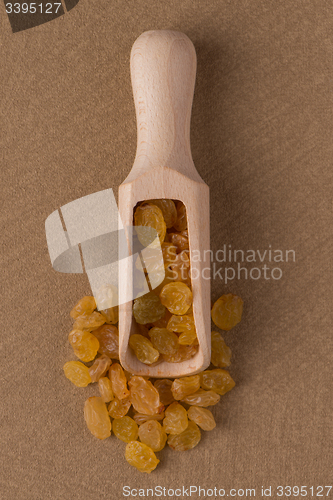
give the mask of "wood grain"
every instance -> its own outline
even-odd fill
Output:
[[[176,377],[196,373],[207,367],[210,361],[210,283],[209,234],[209,188],[202,180],[193,163],[190,145],[190,122],[196,71],[196,56],[193,44],[184,33],[164,30],[144,32],[134,43],[131,55],[131,74],[137,120],[137,150],[133,168],[126,179],[119,188],[119,209],[122,222],[125,227],[133,225],[133,209],[139,201],[162,198],[181,200],[185,204],[187,212],[190,254],[201,258],[191,259],[193,300],[193,311],[199,344],[199,351],[192,359],[179,363],[171,363],[163,362],[154,367],[150,367],[138,361],[128,345],[129,336],[138,330],[132,315],[132,302],[121,303],[123,298],[128,297],[132,288],[132,264],[128,261],[120,261],[120,283],[119,294],[120,298],[119,325],[120,360],[125,369],[132,373],[157,377]],[[128,244],[131,252],[132,246],[129,237]]]

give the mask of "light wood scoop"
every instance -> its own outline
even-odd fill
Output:
[[[128,344],[130,335],[140,332],[132,314],[132,302],[120,304],[132,288],[132,264],[128,260],[119,262],[119,335],[120,361],[125,369],[134,374],[155,377],[177,377],[198,373],[210,364],[210,283],[209,188],[202,180],[193,163],[190,146],[190,121],[196,71],[196,54],[193,44],[186,35],[180,32],[163,30],[145,32],[134,43],[131,54],[131,75],[137,118],[137,152],[132,170],[119,188],[119,212],[124,227],[133,225],[133,210],[138,202],[151,199],[173,199],[183,201],[187,210],[189,245],[191,261],[193,301],[193,313],[199,344],[198,353],[189,360],[178,363],[169,363],[164,361],[154,366],[145,365],[138,360]],[[131,249],[130,237],[128,243]]]

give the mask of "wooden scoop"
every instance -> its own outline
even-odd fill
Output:
[[[128,344],[130,335],[140,332],[132,314],[132,302],[122,303],[124,297],[128,297],[132,288],[132,264],[129,259],[120,261],[119,270],[119,335],[120,361],[125,369],[134,374],[155,377],[177,377],[198,373],[210,364],[210,343],[211,339],[210,314],[209,189],[196,170],[192,159],[190,145],[190,121],[196,71],[196,54],[193,44],[186,35],[180,32],[163,30],[145,32],[134,43],[131,54],[131,74],[137,118],[137,152],[132,170],[119,188],[119,212],[124,227],[133,225],[133,210],[138,202],[151,199],[171,199],[183,201],[187,210],[189,245],[191,261],[193,301],[193,313],[199,344],[199,349],[195,356],[189,360],[178,363],[161,362],[154,366],[145,365],[138,360]],[[131,250],[131,242],[129,237],[128,244]]]

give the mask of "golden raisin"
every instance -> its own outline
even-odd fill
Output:
[[[211,335],[211,363],[215,366],[221,368],[230,366],[231,362],[231,351],[229,347],[225,343],[220,333],[212,330]]]
[[[164,267],[166,267],[174,262],[177,256],[176,247],[170,242],[163,242],[161,246],[164,263]]]
[[[105,323],[105,319],[101,314],[96,311],[92,312],[94,313],[88,314],[85,313],[77,317],[75,323],[74,321],[73,330],[83,330],[91,332],[91,331],[95,330],[103,324]]]
[[[167,228],[170,228],[176,223],[177,219],[177,210],[175,204],[172,200],[168,199],[152,199],[154,200],[149,200],[149,204],[153,204],[157,206],[161,209],[165,223]]]
[[[132,334],[129,339],[129,345],[133,350],[138,360],[145,364],[150,365],[154,363],[158,360],[159,356],[159,352],[147,338],[142,335],[136,334]]]
[[[168,330],[179,333],[188,332],[195,329],[194,319],[193,316],[187,315],[172,315],[167,325]]]
[[[85,314],[90,315],[96,308],[96,302],[94,297],[92,296],[86,296],[79,300],[79,301],[70,312],[70,316],[75,319],[79,316],[85,313]]]
[[[157,459],[155,454],[152,449],[143,443],[136,441],[132,441],[127,444],[125,452],[125,457],[128,463],[133,466],[137,468],[141,472],[151,473],[157,466],[160,461]]]
[[[189,287],[185,284],[181,282],[174,282],[168,284],[164,286],[160,294],[160,299],[162,304],[173,314],[184,315],[190,307],[192,303],[192,292]]]
[[[197,425],[192,421],[190,421],[187,428],[181,434],[175,435],[170,435],[168,438],[168,444],[173,450],[178,451],[186,451],[191,449],[195,447],[199,442],[201,438],[201,434],[199,429]]]
[[[155,381],[154,386],[158,391],[160,396],[160,400],[163,405],[166,406],[174,402],[174,398],[172,393],[171,388],[173,382],[171,380],[167,379],[159,379]]]
[[[163,280],[157,287],[153,288],[153,293],[159,296],[159,295],[164,287],[166,285],[170,283],[174,282],[174,274],[170,268],[170,266],[165,268],[165,272]]]
[[[66,363],[63,367],[65,375],[72,383],[78,387],[85,387],[91,383],[91,379],[88,367],[82,363],[78,361],[70,361]]]
[[[138,425],[140,425],[149,420],[157,420],[159,421],[163,420],[165,415],[164,412],[161,412],[161,413],[153,415],[148,415],[140,413],[136,413],[134,414],[133,418]]]
[[[164,240],[166,232],[166,226],[161,209],[156,205],[148,203],[144,203],[136,208],[134,215],[134,222],[135,226],[141,226],[136,228],[138,238],[142,245],[146,247],[154,242],[157,233],[160,242],[161,244]],[[151,231],[150,227],[151,228],[156,231]]]
[[[140,425],[138,433],[141,442],[145,443],[147,445],[155,452],[161,451],[164,447],[166,443],[167,436],[163,428],[160,423],[156,420],[149,420],[144,423]]]
[[[109,357],[104,354],[97,358],[96,358],[93,364],[89,369],[89,373],[91,377],[91,379],[93,383],[98,381],[101,377],[104,377],[111,364],[111,361]]]
[[[187,286],[191,287],[190,264],[190,262],[188,257],[188,253],[185,249],[184,251],[177,255],[175,261],[169,266],[171,271],[172,275],[174,281],[179,281],[184,282]]]
[[[117,327],[112,325],[104,325],[93,331],[95,332],[92,334],[98,339],[99,343],[99,347],[98,352],[104,354],[108,356],[112,359],[119,359],[119,335]]]
[[[215,369],[211,370],[207,370],[200,373],[201,387],[206,390],[211,390],[215,392],[220,395],[223,395],[232,389],[235,385],[235,383],[228,371],[221,369]]]
[[[177,379],[173,381],[171,389],[173,396],[175,400],[182,400],[187,396],[194,393],[200,389],[200,375],[193,375],[195,376],[190,376]]]
[[[128,397],[121,399],[121,400],[116,397],[112,400],[108,407],[108,412],[111,417],[115,419],[121,418],[127,414],[131,406],[131,403],[129,395]]]
[[[192,394],[185,397],[182,401],[183,402],[187,404],[192,405],[203,407],[213,406],[214,405],[218,403],[220,399],[220,396],[215,392],[211,390],[207,391],[202,389],[199,389],[198,391]]]
[[[181,202],[180,201],[176,203],[177,215],[177,220],[175,224],[174,222],[174,228],[178,231],[183,231],[187,229],[187,218],[185,205]]]
[[[151,326],[154,326],[160,328],[167,328],[167,325],[169,321],[172,316],[170,312],[166,309],[165,310],[165,314],[161,319],[151,323]]]
[[[87,331],[77,330],[72,330],[69,334],[68,339],[70,343],[74,350],[75,355],[81,360],[85,362],[92,361],[95,357],[99,348],[99,342],[97,338],[91,333]]]
[[[114,398],[110,379],[107,377],[101,377],[98,381],[98,385],[101,398],[102,398],[103,402],[107,403],[113,400]]]
[[[192,421],[196,423],[200,428],[206,431],[213,430],[216,426],[215,420],[213,415],[210,410],[201,407],[195,406],[191,406],[188,411],[188,418]]]
[[[171,434],[179,434],[187,428],[188,424],[188,420],[187,413],[185,409],[182,405],[177,402],[175,402],[166,408],[165,413],[165,417],[163,421],[163,427],[166,433]]]
[[[165,328],[154,327],[149,330],[149,334],[151,341],[152,345],[157,349],[159,353],[163,354],[167,354],[171,355],[175,353],[178,347],[178,339],[177,335]]]
[[[116,397],[121,400],[129,396],[130,393],[127,387],[127,380],[123,369],[119,363],[115,363],[110,366],[109,372],[109,379],[110,377],[113,392]]]
[[[106,406],[101,397],[91,397],[85,402],[84,411],[84,417],[88,428],[92,434],[96,437],[101,440],[105,439],[111,435],[111,423],[110,418],[108,414]]]
[[[159,394],[157,390],[150,381],[146,380],[140,376],[134,376],[129,380],[130,394],[131,402],[135,410],[140,413],[151,415],[162,412],[164,408],[160,401]]]
[[[178,340],[179,344],[184,345],[192,345],[197,339],[196,331],[190,330],[192,331],[184,332],[180,335]]]
[[[126,443],[137,440],[138,436],[138,426],[136,422],[132,418],[128,416],[123,417],[118,419],[113,420],[113,431],[116,437]]]
[[[176,247],[176,250],[178,254],[183,251],[189,250],[189,246],[188,237],[185,236],[180,233],[169,233],[169,239],[172,244]]]
[[[118,304],[118,289],[115,285],[108,283],[102,285],[95,295],[96,303],[98,310],[106,310],[110,308],[116,307]]]
[[[158,296],[154,292],[150,292],[134,300],[133,310],[133,314],[138,324],[144,324],[151,323],[160,319],[164,316],[165,312],[165,308],[162,304]]]
[[[114,306],[114,307],[103,310],[100,310],[100,312],[105,319],[107,324],[115,324],[118,322],[119,318],[119,310],[118,306]]]
[[[243,306],[243,302],[241,298],[237,296],[230,293],[231,294],[223,295],[214,303],[211,313],[212,319],[215,325],[221,329],[227,331],[231,330],[235,326],[240,322],[242,314]]]
[[[199,348],[195,345],[186,346],[184,345],[179,345],[179,347],[175,353],[171,355],[162,355],[163,359],[168,362],[176,363],[185,361],[192,358],[197,352]]]

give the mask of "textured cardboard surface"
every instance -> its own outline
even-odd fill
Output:
[[[161,485],[170,488],[194,485],[209,488],[256,488],[256,497],[261,498],[261,486],[272,487],[272,498],[277,498],[277,485],[332,485],[332,331],[329,318],[332,233],[331,229],[332,97],[332,4],[326,0],[266,2],[231,1],[179,2],[80,0],[76,7],[58,19],[29,30],[12,33],[5,9],[1,8],[0,51],[1,247],[2,330],[1,339],[1,498],[33,500],[121,499],[123,485],[145,488]],[[189,453],[177,453],[167,449],[160,453],[161,464],[149,477],[131,468],[123,459],[124,444],[114,437],[103,442],[94,439],[84,425],[82,409],[85,398],[96,393],[96,388],[78,389],[63,377],[62,365],[73,357],[67,338],[71,323],[68,313],[75,301],[90,291],[87,276],[56,273],[50,266],[43,221],[55,209],[82,196],[110,187],[115,191],[130,170],[135,154],[136,129],[129,71],[129,56],[132,43],[147,29],[179,29],[191,38],[197,50],[198,66],[191,134],[193,157],[199,173],[211,188],[211,249],[226,249],[295,250],[296,261],[277,263],[283,274],[281,279],[235,279],[225,284],[218,275],[212,281],[213,300],[225,292],[239,293],[245,304],[241,325],[223,336],[233,352],[231,371],[237,385],[214,410],[218,428],[203,435],[201,444]],[[259,262],[244,264],[249,269],[264,266]],[[237,265],[219,262],[217,268]]]

